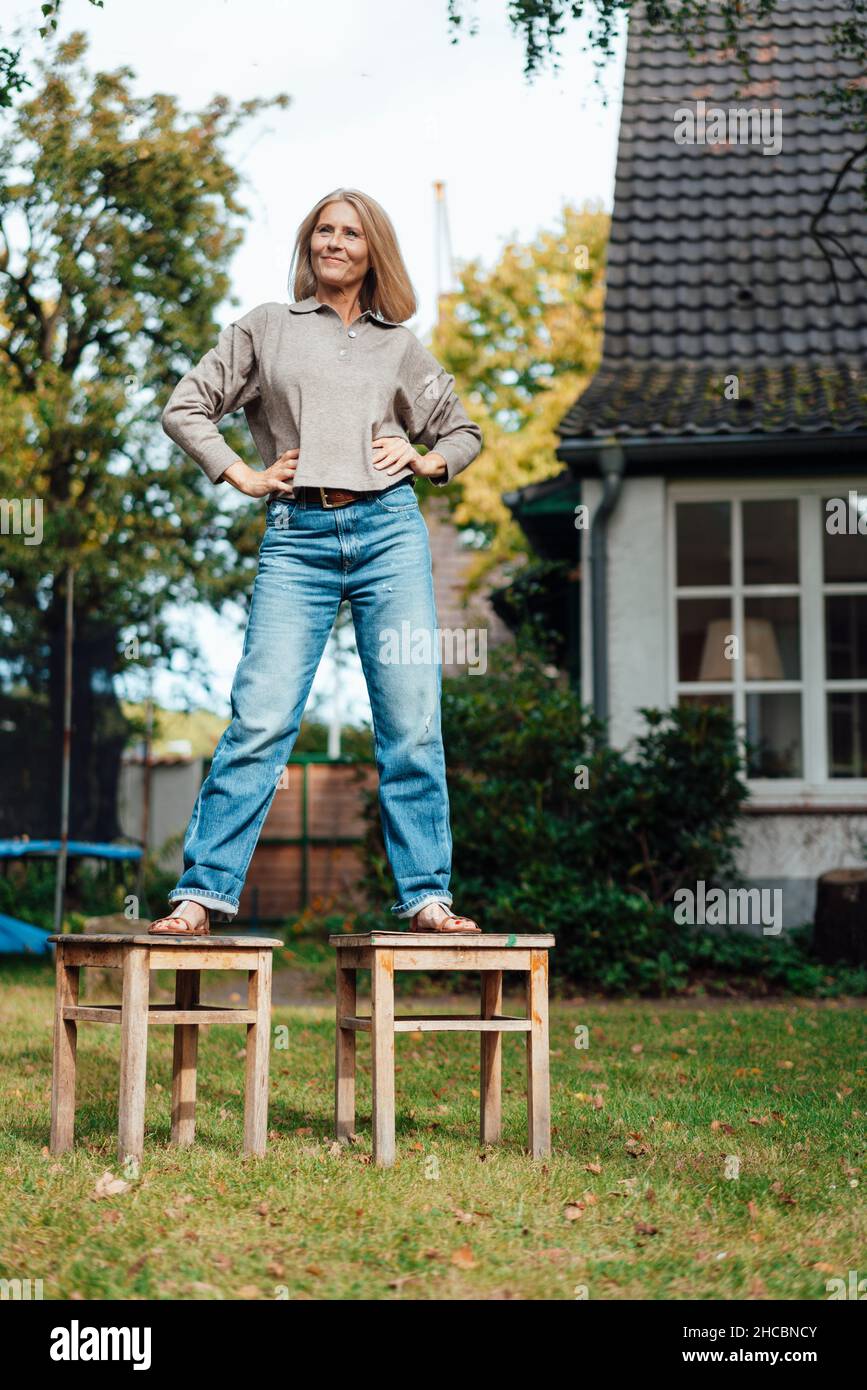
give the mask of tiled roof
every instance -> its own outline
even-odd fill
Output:
[[[603,356],[598,374],[559,426],[562,437],[702,435],[844,432],[867,430],[867,226],[863,187],[867,157],[863,154],[843,176],[824,214],[822,206],[852,155],[865,149],[867,138],[822,111],[817,94],[842,76],[867,85],[867,76],[834,58],[830,27],[849,13],[848,6],[828,0],[778,0],[772,16],[745,29],[752,65],[748,84],[724,41],[721,17],[712,14],[707,36],[694,35],[698,53],[688,58],[676,36],[648,30],[641,5],[631,11],[607,278]],[[713,108],[778,108],[782,117],[782,151],[764,154],[760,143],[677,143],[673,134],[685,108],[694,112],[703,100],[709,121]],[[738,377],[737,398],[725,399],[725,377]]]

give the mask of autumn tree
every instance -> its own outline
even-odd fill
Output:
[[[610,216],[598,207],[565,205],[556,228],[540,231],[531,243],[507,243],[491,270],[472,260],[460,271],[458,291],[444,302],[431,349],[456,377],[458,388],[483,431],[485,447],[478,460],[457,479],[452,490],[454,522],[485,530],[490,544],[479,552],[471,583],[505,559],[526,551],[526,542],[503,501],[502,494],[563,471],[556,457],[557,425],[595,372],[601,355],[605,259]]]
[[[56,834],[62,721],[64,604],[67,569],[74,566],[75,620],[71,826],[79,838],[116,835],[116,790],[120,753],[130,734],[115,694],[115,678],[140,659],[151,610],[164,663],[181,647],[205,670],[187,634],[175,635],[165,620],[166,607],[205,601],[217,606],[248,591],[260,529],[251,508],[220,506],[228,489],[214,489],[196,466],[170,447],[158,423],[161,409],[178,377],[213,344],[220,329],[215,315],[229,295],[229,264],[242,234],[239,177],[225,153],[231,134],[269,105],[287,106],[286,95],[239,104],[217,95],[204,110],[186,116],[171,95],[135,96],[133,69],[87,73],[85,35],[75,32],[38,65],[39,81],[31,97],[8,109],[0,135],[0,487],[6,520],[0,531],[0,667],[3,703],[0,709],[1,833]],[[39,543],[23,532],[21,505],[42,509]],[[253,461],[246,432],[238,421],[226,432],[233,447]]]

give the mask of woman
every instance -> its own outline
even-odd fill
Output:
[[[235,915],[253,851],[299,730],[306,702],[341,600],[349,600],[372,709],[383,835],[399,898],[390,911],[414,931],[479,932],[477,923],[450,912],[451,835],[440,718],[441,675],[428,534],[413,488],[416,474],[444,486],[478,455],[483,438],[454,393],[454,380],[401,322],[415,314],[416,302],[391,221],[375,200],[355,190],[339,189],[320,200],[299,228],[290,270],[295,302],[262,304],[225,328],[213,349],[179,381],[162,415],[163,427],[215,483],[226,481],[251,498],[267,497],[265,527],[241,659],[231,688],[231,720],[216,749],[184,837],[184,871],[168,899],[177,911],[150,924],[151,933],[194,936],[209,933],[209,909]],[[251,469],[231,451],[215,422],[242,406],[265,469]],[[418,635],[428,659],[418,660]],[[414,442],[430,449],[419,456]]]

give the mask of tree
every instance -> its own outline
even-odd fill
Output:
[[[452,373],[484,435],[485,447],[480,459],[458,479],[453,516],[456,524],[484,528],[491,544],[480,552],[469,582],[474,583],[503,560],[524,552],[527,544],[502,499],[502,494],[563,471],[554,451],[558,440],[555,428],[597,368],[601,351],[605,256],[610,216],[596,207],[566,205],[557,228],[543,231],[529,245],[509,243],[490,272],[474,261],[462,268],[459,291],[446,302],[433,338],[432,351]]]
[[[75,32],[39,68],[42,84],[32,97],[9,112],[8,127],[0,130],[0,497],[15,522],[15,503],[42,507],[42,543],[29,545],[18,514],[17,522],[0,533],[0,660],[7,687],[0,724],[0,761],[7,787],[4,828],[55,833],[56,801],[45,789],[55,785],[60,763],[64,596],[67,567],[74,566],[76,622],[71,824],[77,836],[113,837],[119,756],[128,733],[113,687],[117,676],[141,657],[139,634],[146,631],[152,601],[158,649],[169,662],[177,650],[191,651],[188,637],[179,638],[167,629],[167,605],[205,601],[218,605],[248,590],[259,522],[250,509],[224,511],[218,493],[190,461],[173,455],[158,427],[169,388],[215,342],[215,310],[228,298],[228,263],[243,233],[235,220],[246,214],[238,199],[239,174],[230,166],[223,146],[237,128],[267,106],[289,104],[285,95],[242,103],[236,111],[223,95],[189,118],[165,93],[139,97],[132,92],[134,73],[128,66],[91,76],[86,72],[86,36]],[[238,424],[226,435],[242,457],[250,447]],[[21,700],[21,687],[35,692],[28,708]],[[7,794],[17,767],[16,797]]]

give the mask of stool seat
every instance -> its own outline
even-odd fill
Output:
[[[395,1163],[395,1035],[399,1033],[437,1031],[479,1033],[481,1043],[480,1136],[482,1144],[499,1143],[501,1132],[502,1033],[522,1033],[526,1036],[529,1152],[534,1159],[550,1155],[550,1098],[548,1020],[548,951],[556,944],[553,934],[447,933],[376,930],[366,933],[333,935],[329,939],[336,956],[335,1136],[347,1143],[355,1128],[356,1035],[363,1031],[371,1034],[373,1097],[373,1160],[381,1167]],[[479,1015],[396,1015],[394,1009],[394,973],[398,970],[474,970],[482,975]],[[502,975],[507,970],[525,974],[526,1016],[503,1015]],[[357,970],[371,971],[371,1013],[364,1016],[357,1013]]]
[[[198,1030],[205,1023],[242,1023],[247,1029],[246,1054],[244,1152],[262,1155],[266,1147],[272,950],[284,943],[275,938],[110,933],[55,935],[48,938],[56,947],[56,980],[50,1152],[61,1153],[73,1148],[75,1103],[77,1028],[80,1023],[116,1024],[121,1030],[118,1136],[119,1162],[139,1164],[143,1149],[148,1026],[170,1023],[174,1028],[171,1142],[186,1146],[194,1141]],[[247,1006],[243,1009],[200,1003],[201,970],[240,970],[248,972]],[[114,968],[122,971],[122,999],[120,1004],[79,1003],[79,976],[82,967]],[[151,970],[175,970],[175,1004],[149,1004]]]

